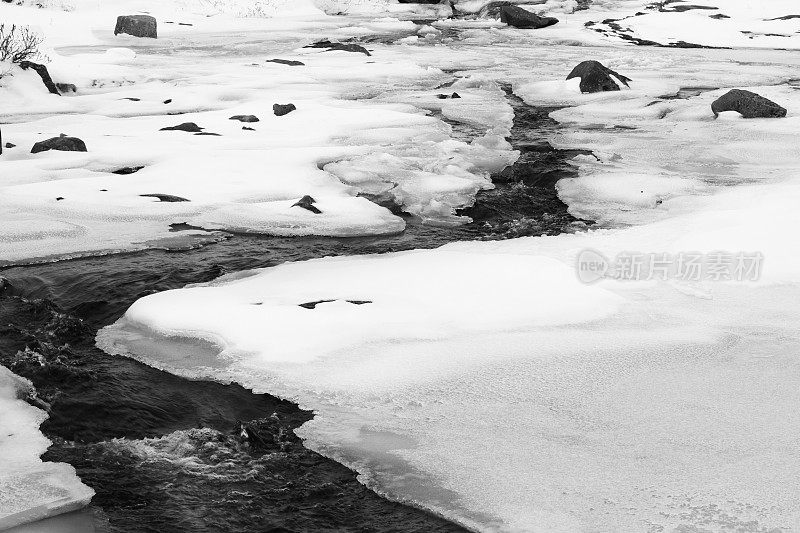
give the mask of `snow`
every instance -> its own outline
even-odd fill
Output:
[[[401,231],[405,222],[362,196],[390,198],[427,224],[460,224],[454,208],[469,204],[477,192],[492,186],[489,176],[518,157],[505,140],[513,119],[501,83],[533,106],[569,106],[550,115],[564,126],[547,140],[559,148],[592,151],[572,159],[579,176],[557,183],[558,192],[573,214],[598,221],[590,232],[548,237],[454,244],[435,250],[292,263],[142,298],[116,323],[98,333],[99,347],[181,375],[230,382],[293,399],[318,415],[298,431],[308,446],[359,470],[363,483],[392,498],[421,506],[480,531],[800,530],[798,432],[800,366],[797,362],[800,189],[796,144],[800,105],[796,20],[761,20],[792,14],[790,2],[703,1],[733,18],[711,19],[714,10],[654,11],[638,0],[601,1],[573,14],[574,2],[534,2],[530,9],[559,16],[559,24],[538,31],[519,30],[485,19],[442,20],[423,27],[408,20],[440,9],[379,2],[328,0],[282,10],[273,3],[159,4],[158,20],[184,21],[195,26],[161,25],[157,42],[110,36],[112,15],[142,10],[127,0],[90,13],[80,1],[71,12],[48,11],[49,21],[32,9],[4,5],[4,15],[37,21],[49,39],[54,77],[79,85],[76,96],[49,97],[30,72],[2,78],[3,137],[21,147],[2,154],[0,262],[138,248],[169,236],[169,224],[184,221],[200,228],[288,235],[368,235]],[[747,282],[601,280],[589,286],[576,278],[576,258],[587,248],[609,258],[621,253],[744,252],[764,255],[761,279]],[[709,104],[733,87],[752,90],[788,108],[786,119],[746,120],[727,113],[715,120]],[[584,95],[566,76],[576,63],[595,58],[634,81],[620,92]],[[316,39],[395,34],[397,42],[369,41],[370,55],[301,48]],[[85,139],[90,152],[27,154],[31,143],[64,132]],[[605,21],[616,18],[635,37],[670,44],[680,40],[732,50],[638,48],[623,40]],[[222,137],[158,130],[190,120]],[[296,103],[298,110],[280,119],[270,113],[272,103]],[[253,113],[261,119],[249,132],[229,116]],[[305,194],[313,196],[322,216],[292,205]],[[167,203],[140,194],[172,194],[192,201]],[[272,56],[302,61],[304,68],[263,62]],[[446,121],[468,125],[474,136],[457,135]],[[486,2],[460,1],[457,7],[478,12]],[[144,166],[132,175],[109,173],[124,166]],[[792,37],[758,35],[792,31]]]
[[[72,466],[62,463],[41,462],[40,456],[49,447],[50,442],[38,429],[47,416],[45,412],[27,403],[24,398],[31,394],[33,387],[30,382],[13,374],[4,367],[0,366],[0,412],[2,416],[2,431],[0,435],[0,530],[78,509],[88,504],[95,491],[80,482]]]

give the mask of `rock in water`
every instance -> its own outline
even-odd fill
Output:
[[[187,122],[174,126],[161,128],[160,131],[173,131],[198,132],[202,132],[205,128],[200,127],[195,123],[191,122]]]
[[[32,154],[51,150],[62,151],[69,151],[88,152],[85,143],[81,139],[74,137],[69,137],[63,134],[61,136],[52,138],[35,143],[31,150]]]
[[[745,90],[733,89],[713,102],[711,107],[716,118],[720,112],[735,111],[741,114],[745,118],[784,118],[787,114],[787,110],[774,102],[755,93]]]
[[[296,110],[296,106],[291,103],[283,105],[281,104],[273,104],[273,110],[274,114],[279,117],[287,114],[295,110]]]
[[[320,214],[323,212],[313,205],[316,201],[314,198],[308,195],[305,195],[296,203],[291,206],[295,208],[295,206],[303,208],[316,214]]]
[[[593,61],[585,61],[576,66],[567,77],[567,80],[578,77],[581,78],[580,87],[581,93],[592,93],[608,91],[619,91],[620,88],[617,82],[611,77],[612,75],[618,80],[627,86],[631,79],[621,75],[605,66],[599,62]]]
[[[522,29],[538,29],[554,25],[560,21],[553,17],[542,17],[536,14],[514,5],[509,5],[500,7],[500,21],[511,26]]]
[[[131,35],[136,37],[153,38],[157,38],[157,22],[154,17],[147,15],[129,15],[125,16],[118,16],[114,32],[115,36],[121,33]]]
[[[229,120],[236,120],[245,123],[252,123],[259,122],[259,118],[253,115],[236,115],[231,117],[230,116]]]

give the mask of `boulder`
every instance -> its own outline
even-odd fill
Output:
[[[279,117],[287,114],[295,110],[296,110],[296,106],[291,103],[287,104],[273,104],[273,110],[274,114]]]
[[[621,75],[596,61],[584,61],[575,67],[567,77],[567,80],[572,79],[577,77],[581,78],[580,89],[582,93],[592,93],[608,91],[619,91],[620,87],[615,79],[610,76],[613,76],[620,82],[627,86],[631,79]]]
[[[205,128],[200,127],[195,123],[191,122],[187,122],[174,126],[161,128],[160,131],[173,131],[196,132],[202,132]]]
[[[121,33],[137,37],[148,38],[157,38],[157,22],[154,17],[147,15],[128,15],[126,16],[118,16],[114,32],[115,36]]]
[[[316,201],[314,198],[308,195],[305,195],[297,202],[290,207],[300,207],[309,211],[315,214],[320,214],[323,212],[313,205]]]
[[[557,18],[551,17],[543,17],[517,6],[513,5],[501,6],[499,12],[501,22],[505,23],[511,26],[522,29],[538,29],[554,25],[559,22]]]
[[[782,118],[786,116],[787,110],[774,102],[755,93],[749,91],[737,89],[733,89],[713,102],[711,107],[716,118],[720,112],[735,111],[741,114],[745,118]]]
[[[69,151],[88,152],[85,143],[80,138],[66,136],[65,134],[61,134],[60,136],[41,141],[34,144],[31,150],[32,154],[51,150],[62,151]]]

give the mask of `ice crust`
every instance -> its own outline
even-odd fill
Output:
[[[40,456],[49,447],[50,442],[38,429],[47,416],[45,412],[27,403],[24,398],[31,394],[33,387],[30,382],[12,373],[4,367],[0,367],[0,530],[78,509],[88,504],[94,494],[93,490],[81,483],[72,466],[62,463],[41,462]]]

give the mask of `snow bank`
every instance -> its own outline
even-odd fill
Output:
[[[50,442],[39,430],[39,426],[47,416],[45,412],[25,402],[23,398],[32,393],[32,383],[15,375],[5,368],[0,366],[0,456],[0,530],[78,509],[88,504],[95,492],[80,482],[72,466],[62,463],[45,463],[39,459],[49,446]]]

